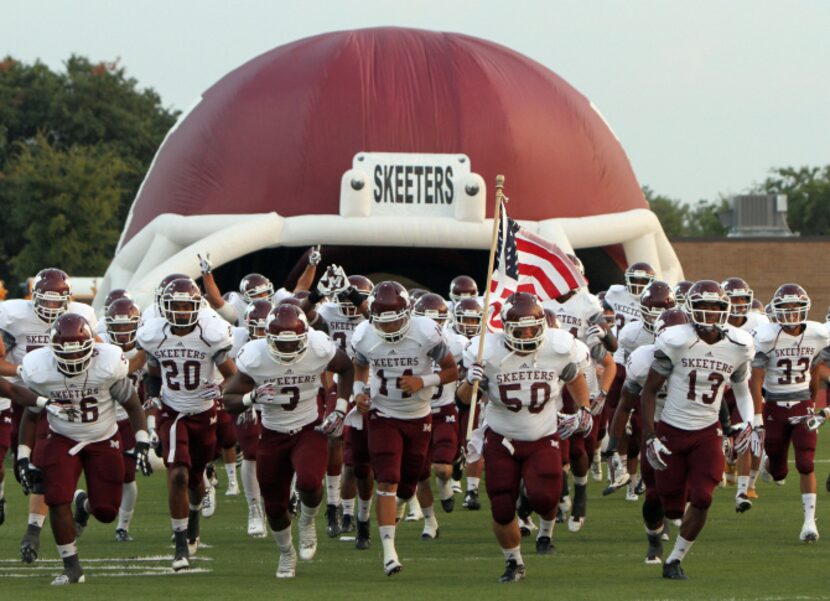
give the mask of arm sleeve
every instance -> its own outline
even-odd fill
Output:
[[[730,377],[731,382],[733,383],[733,390],[735,389],[735,385],[740,384],[738,383],[746,382],[749,376],[750,368],[750,362],[746,361],[737,367],[733,372]]]
[[[654,359],[651,368],[660,375],[667,378],[671,373],[673,369],[673,364],[670,357],[661,350],[657,349],[654,354]]]
[[[608,353],[604,346],[600,343],[590,348],[590,353],[591,357],[594,361],[598,363],[602,362],[605,357]]]
[[[638,382],[634,380],[629,378],[624,381],[623,388],[633,395],[639,396],[641,393],[643,388]]]
[[[223,319],[232,324],[236,324],[238,322],[239,318],[235,309],[230,303],[226,302],[221,306],[216,311]]]
[[[219,350],[213,356],[213,362],[215,365],[219,365],[225,362],[228,358],[230,352],[232,348],[232,345]]]
[[[371,364],[368,358],[356,350],[354,352],[354,359],[361,367],[367,367]]]
[[[434,346],[430,350],[427,354],[435,363],[439,363],[445,358],[449,351],[446,343],[442,340]]]
[[[751,368],[766,368],[769,362],[769,356],[765,352],[761,351],[757,351],[754,357],[751,362]]]
[[[578,377],[580,372],[577,364],[572,362],[567,364],[560,372],[560,379],[564,381],[567,384],[572,382]]]
[[[735,397],[736,405],[740,414],[742,421],[752,423],[754,415],[754,406],[746,377],[742,381],[733,383],[732,388]]]
[[[144,376],[145,397],[159,397],[161,392],[162,382],[160,377],[153,376],[147,371]]]
[[[123,378],[110,387],[110,394],[115,401],[121,404],[126,403],[131,397],[133,392],[133,388],[132,384],[128,378]]]

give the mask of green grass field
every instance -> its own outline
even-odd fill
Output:
[[[821,444],[821,437],[816,470],[819,479],[818,526],[825,538],[811,546],[798,541],[802,517],[797,481],[793,467],[785,487],[758,482],[759,499],[749,513],[736,515],[733,504],[734,488],[718,489],[706,529],[683,564],[690,579],[682,583],[662,580],[660,567],[642,563],[646,546],[638,503],[625,502],[623,493],[602,499],[598,482],[589,484],[588,518],[582,531],[573,535],[561,524],[554,533],[557,555],[536,557],[532,537],[522,540],[528,578],[520,583],[502,586],[496,582],[504,562],[490,529],[488,507],[474,513],[461,508],[448,515],[439,511],[440,539],[429,542],[420,541],[421,523],[406,522],[398,529],[397,544],[405,571],[391,579],[382,574],[380,546],[373,518],[373,549],[357,552],[351,543],[326,538],[323,514],[318,517],[319,552],[313,561],[300,563],[294,581],[275,580],[277,553],[273,538],[251,540],[245,533],[247,511],[243,496],[224,498],[224,480],[220,484],[217,513],[202,523],[202,540],[212,547],[200,550],[193,567],[204,571],[174,575],[169,571],[171,548],[163,477],[158,474],[139,481],[140,495],[132,530],[133,543],[114,543],[114,526],[91,521],[78,546],[88,580],[84,585],[54,589],[48,583],[61,568],[48,525],[42,536],[42,560],[30,567],[19,563],[17,549],[26,515],[25,501],[14,481],[7,486],[8,519],[0,529],[0,601],[24,599],[223,599],[242,596],[251,599],[486,599],[490,598],[635,600],[640,599],[830,599],[827,572],[830,549],[830,494],[824,491],[824,480],[830,467],[830,443]]]

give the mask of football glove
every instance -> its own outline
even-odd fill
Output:
[[[197,254],[197,260],[198,258],[201,273],[204,275],[210,274],[212,271],[212,263],[210,259],[210,254],[206,253],[203,258],[200,254]]]
[[[667,469],[668,465],[664,460],[664,456],[668,456],[672,453],[653,433],[646,441],[646,456],[649,463],[655,470],[660,471]]]
[[[135,450],[136,468],[141,472],[143,476],[149,476],[153,473],[153,469],[149,459],[149,451],[151,442],[147,441],[148,442],[136,442]]]

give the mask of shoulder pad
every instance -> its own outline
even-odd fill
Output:
[[[223,319],[207,315],[200,314],[199,320],[199,324],[202,329],[202,333],[206,341],[212,346],[228,346],[232,344],[233,340],[232,325]]]
[[[163,336],[163,330],[168,321],[160,317],[154,317],[146,320],[141,323],[137,331],[136,338],[140,347],[146,350],[153,349],[161,340]]]
[[[43,347],[27,353],[24,357],[22,362],[23,370],[23,380],[29,386],[34,386],[41,385],[49,380],[51,362],[53,361],[52,350],[48,347]]]
[[[117,380],[121,380],[128,375],[129,365],[126,357],[120,347],[107,343],[96,343],[94,353],[93,368],[97,371],[99,375]]]
[[[626,292],[627,294],[627,288],[622,284],[613,284],[607,289],[606,294],[611,293],[617,293]]]
[[[98,319],[92,307],[84,303],[72,301],[68,304],[67,311],[73,313],[80,315],[87,320],[94,331],[97,327]]]
[[[29,301],[22,299],[12,299],[0,302],[0,329],[8,332],[14,334],[12,325],[17,321],[29,318],[36,319]]]
[[[566,355],[571,353],[575,343],[575,339],[568,331],[557,329],[548,330],[549,334],[547,338],[553,350],[558,354]]]
[[[680,348],[689,344],[698,337],[697,336],[692,325],[688,324],[684,324],[671,327],[666,329],[658,336],[658,340],[667,347]]]
[[[825,339],[828,338],[828,331],[826,327],[822,324],[818,322],[812,321],[807,321],[806,324],[805,335],[808,334],[816,337]]]
[[[750,333],[738,328],[731,328],[727,330],[730,339],[735,342],[747,346],[754,344],[754,339]]]
[[[622,329],[618,333],[618,340],[622,341],[623,339],[628,340],[635,341],[637,336],[641,329],[642,325],[640,321],[630,321],[624,325]]]
[[[323,358],[332,357],[335,353],[337,347],[326,333],[312,329],[308,335],[308,345],[309,349],[316,357]]]
[[[364,342],[372,327],[372,326],[368,320],[367,320],[360,323],[355,329],[352,335],[351,343],[352,347],[356,349],[358,345]]]
[[[416,315],[411,315],[411,332],[420,340],[426,341],[431,345],[443,340],[443,335],[440,327],[435,321],[428,317]]]
[[[268,352],[265,347],[266,341],[260,339],[251,341],[244,345],[237,354],[236,361],[237,368],[244,373],[249,374],[258,367],[262,365],[263,354]]]
[[[755,330],[753,335],[752,335],[756,343],[771,343],[777,336],[780,330],[780,326],[776,323],[765,323],[759,325]]]

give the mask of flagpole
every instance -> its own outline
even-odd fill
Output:
[[[492,236],[489,257],[483,309],[476,362],[481,363],[483,357],[485,336],[487,331],[487,324],[489,320],[489,314],[491,286],[501,212],[501,207],[504,197],[503,189],[505,179],[504,175],[496,175],[495,200]],[[479,387],[479,381],[475,380],[472,386],[472,393],[466,433],[466,440],[470,440],[474,429],[476,409],[478,404],[477,400]]]

